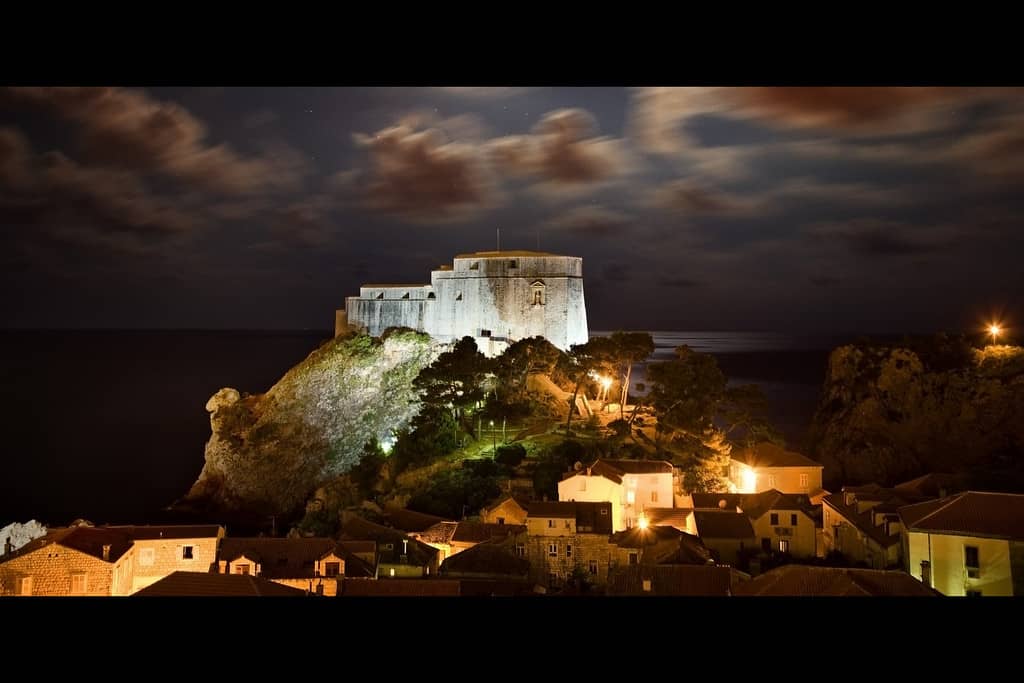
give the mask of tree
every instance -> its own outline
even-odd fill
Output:
[[[624,419],[624,407],[627,401],[633,365],[649,358],[655,349],[653,338],[648,332],[626,332],[616,331],[611,336],[612,344],[618,361],[620,365],[623,379],[620,395],[620,419]]]
[[[504,400],[508,403],[514,403],[521,400],[525,397],[528,375],[536,373],[550,373],[561,356],[561,351],[544,338],[538,336],[519,340],[509,346],[501,356],[496,359],[495,372]]]
[[[572,380],[574,386],[568,412],[566,427],[566,435],[570,434],[571,422],[580,388],[596,374],[608,371],[609,367],[614,367],[615,353],[613,342],[607,337],[594,337],[584,344],[571,346],[569,353],[561,358],[561,368],[564,374]]]
[[[450,410],[457,424],[462,419],[464,410],[483,400],[486,392],[487,381],[493,366],[492,362],[478,351],[474,338],[467,336],[459,340],[452,349],[441,354],[434,363],[422,370],[412,384],[419,391],[421,400],[425,407]]]

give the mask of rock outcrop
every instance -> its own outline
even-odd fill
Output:
[[[35,520],[31,520],[23,524],[16,522],[10,524],[0,529],[0,555],[6,554],[9,543],[11,552],[15,551],[26,544],[35,539],[44,536],[47,532],[47,528],[42,524]]]
[[[427,335],[408,330],[396,330],[377,339],[363,335],[331,339],[290,370],[265,394],[243,395],[233,388],[220,389],[207,403],[213,433],[206,446],[204,470],[179,507],[270,514],[289,513],[299,508],[319,485],[347,471],[359,461],[365,444],[374,439],[382,441],[395,430],[403,428],[420,408],[411,382],[441,351]]]
[[[842,346],[831,353],[823,394],[810,433],[812,453],[825,465],[826,478],[834,485],[876,482],[890,485],[929,471],[965,474],[975,487],[1010,490],[1024,485],[1024,349],[1017,347],[991,347],[967,352],[956,362],[933,363],[932,358],[903,347]]]

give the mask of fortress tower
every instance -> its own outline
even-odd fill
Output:
[[[512,341],[541,335],[563,350],[589,340],[582,277],[582,258],[529,251],[486,251],[455,256],[452,266],[443,265],[431,272],[431,284],[400,285],[394,284],[362,284],[359,296],[347,297],[345,309],[336,313],[336,335],[352,325],[376,337],[389,327],[407,327],[425,332],[442,342],[453,342],[465,336],[474,337],[480,350],[487,356],[499,355]]]

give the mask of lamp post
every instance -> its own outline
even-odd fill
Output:
[[[496,456],[496,434],[494,428],[494,421],[490,419],[489,423],[492,434],[492,457]]]
[[[1002,332],[1000,325],[994,323],[989,326],[988,331],[992,338],[992,342],[994,346],[996,344],[998,335]]]

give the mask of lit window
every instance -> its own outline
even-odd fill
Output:
[[[17,589],[18,595],[25,596],[31,596],[33,587],[33,577],[29,576],[19,578]]]
[[[194,559],[194,547],[190,545],[182,546],[182,560],[189,560]]]
[[[80,595],[86,593],[87,589],[87,577],[85,573],[76,573],[71,575],[71,590],[72,594]]]
[[[800,474],[799,477],[800,487],[806,491],[809,485],[809,476],[806,474]]]
[[[154,564],[155,556],[155,550],[152,548],[142,548],[139,557],[139,564],[142,566],[150,566]]]
[[[978,578],[980,575],[979,550],[976,546],[964,546],[965,560],[965,566],[968,578]]]
[[[589,560],[589,573],[592,575],[598,575],[598,562],[595,560]]]
[[[517,544],[515,548],[516,556],[521,557],[525,557],[526,551],[524,544]]]
[[[553,557],[557,557],[558,553],[558,547],[557,543],[550,543],[549,546],[549,556]]]
[[[782,553],[788,553],[789,549],[789,541],[785,539],[781,539],[779,542],[779,551]]]
[[[325,576],[330,577],[335,577],[339,575],[340,571],[340,562],[326,562],[325,565]]]
[[[635,501],[635,492],[631,490],[627,492],[627,504],[633,504]]]
[[[771,513],[770,516],[770,524],[773,526],[777,526],[779,523],[779,518],[778,513]]]
[[[776,476],[774,475],[768,475],[768,487],[771,488],[776,488],[777,483]]]

